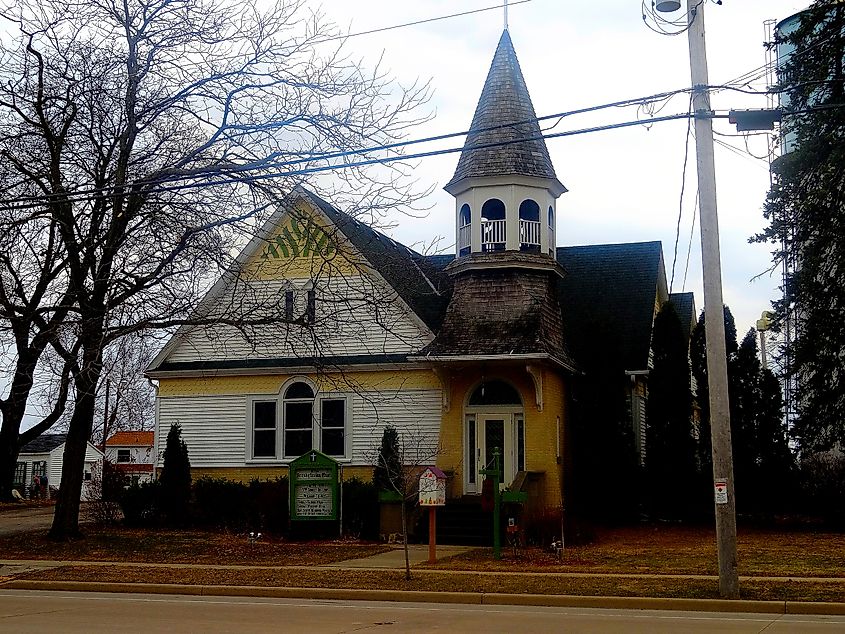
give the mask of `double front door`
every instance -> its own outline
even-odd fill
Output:
[[[498,448],[500,456],[500,466],[502,470],[502,487],[508,486],[514,479],[518,471],[525,469],[524,417],[521,413],[481,413],[467,416],[466,433],[466,459],[467,465],[465,483],[467,493],[481,493],[483,482],[486,477],[481,471],[494,468],[494,449]]]

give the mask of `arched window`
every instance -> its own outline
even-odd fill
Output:
[[[467,226],[471,224],[471,210],[469,204],[463,204],[460,210],[459,217],[459,226],[463,227]]]
[[[285,392],[283,401],[284,415],[284,457],[297,457],[312,449],[313,429],[314,422],[313,418],[314,396],[314,391],[307,383],[297,382],[290,385]]]
[[[539,222],[540,218],[540,208],[537,202],[531,199],[526,199],[520,204],[519,211],[519,219],[524,220]]]
[[[470,397],[468,405],[472,406],[489,405],[512,405],[521,406],[522,402],[518,392],[512,385],[500,380],[491,380],[483,382],[475,389]]]
[[[459,212],[458,247],[458,255],[463,256],[469,254],[471,249],[471,210],[469,204],[463,204]]]
[[[505,220],[505,205],[501,200],[493,198],[488,200],[483,204],[481,212],[482,220],[484,221],[501,220]]]
[[[549,206],[548,211],[548,225],[553,231],[555,227],[555,223],[554,210],[552,206]]]
[[[481,212],[482,219],[481,228],[482,251],[500,251],[505,249],[506,243],[506,212],[504,203],[498,199],[489,199],[483,204]]]

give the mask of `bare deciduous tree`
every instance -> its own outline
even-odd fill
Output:
[[[68,365],[73,393],[60,492],[50,536],[59,540],[78,533],[78,513],[86,441],[91,437],[107,349],[122,337],[190,322],[209,282],[232,270],[233,256],[276,205],[280,192],[288,190],[313,168],[325,165],[327,153],[348,164],[335,184],[359,200],[357,208],[377,214],[404,198],[401,166],[379,171],[353,165],[352,157],[372,158],[371,148],[396,140],[422,118],[414,112],[428,98],[426,85],[399,89],[377,68],[371,72],[343,55],[341,46],[324,40],[337,34],[318,14],[307,13],[300,0],[281,0],[265,10],[253,2],[186,0],[79,0],[11,0],[1,9],[2,16],[17,28],[18,36],[0,43],[0,150],[8,179],[0,209],[25,225],[30,215],[44,222],[55,237],[70,300],[49,305],[68,309],[62,326],[74,342],[50,341]],[[253,325],[276,321],[283,307],[277,297],[265,297]],[[248,314],[231,321],[239,326],[250,319]],[[205,313],[207,320],[226,317]]]

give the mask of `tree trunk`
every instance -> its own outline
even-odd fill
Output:
[[[25,413],[27,400],[33,384],[32,378],[35,370],[36,362],[24,357],[19,357],[16,366],[8,397],[0,403],[0,415],[2,415],[2,426],[0,426],[0,500],[7,501],[12,499],[11,493],[15,470],[20,447],[19,440],[20,427]]]
[[[56,504],[53,523],[49,533],[50,538],[56,540],[65,540],[79,537],[79,513],[83,479],[85,457],[88,441],[91,435],[95,408],[96,388],[101,370],[100,363],[84,363],[81,371],[75,379],[76,395],[74,411],[70,421],[62,462],[62,477]],[[99,357],[95,351],[91,356]]]

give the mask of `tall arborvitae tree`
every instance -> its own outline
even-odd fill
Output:
[[[690,512],[689,504],[694,483],[696,470],[695,448],[692,425],[692,402],[687,344],[679,318],[671,302],[666,302],[655,318],[652,340],[653,366],[649,374],[647,410],[647,434],[646,471],[649,479],[656,485],[648,488],[654,493],[648,501],[652,514],[663,517],[687,517]]]
[[[700,411],[697,450],[699,469],[706,484],[706,489],[709,495],[712,476],[711,433],[709,419],[709,393],[706,354],[705,323],[704,310],[702,311],[691,336],[690,348],[691,370],[696,382],[695,401]],[[725,334],[726,352],[729,359],[737,350],[736,327],[734,318],[729,308],[725,305],[723,310]]]
[[[749,511],[755,508],[756,492],[758,487],[756,459],[759,439],[756,427],[759,409],[761,404],[759,388],[761,368],[757,353],[756,338],[754,330],[748,330],[736,352],[728,359],[729,402],[731,422],[731,435],[733,451],[734,476],[738,510]]]
[[[775,178],[765,206],[765,215],[770,224],[756,239],[775,243],[774,260],[777,266],[785,261],[790,265],[783,289],[783,298],[775,307],[781,322],[791,317],[796,332],[785,355],[789,371],[800,383],[799,415],[793,430],[802,449],[826,448],[845,443],[845,374],[842,370],[845,345],[845,240],[845,126],[845,4],[828,0],[816,0],[802,16],[798,29],[784,38],[796,48],[783,65],[780,80],[786,106],[781,130],[787,142],[786,152],[773,165]]]
[[[172,524],[183,524],[188,515],[188,508],[191,492],[191,475],[188,449],[181,435],[181,426],[175,423],[170,429],[167,437],[162,470],[160,477],[160,493],[161,509],[166,520]]]

